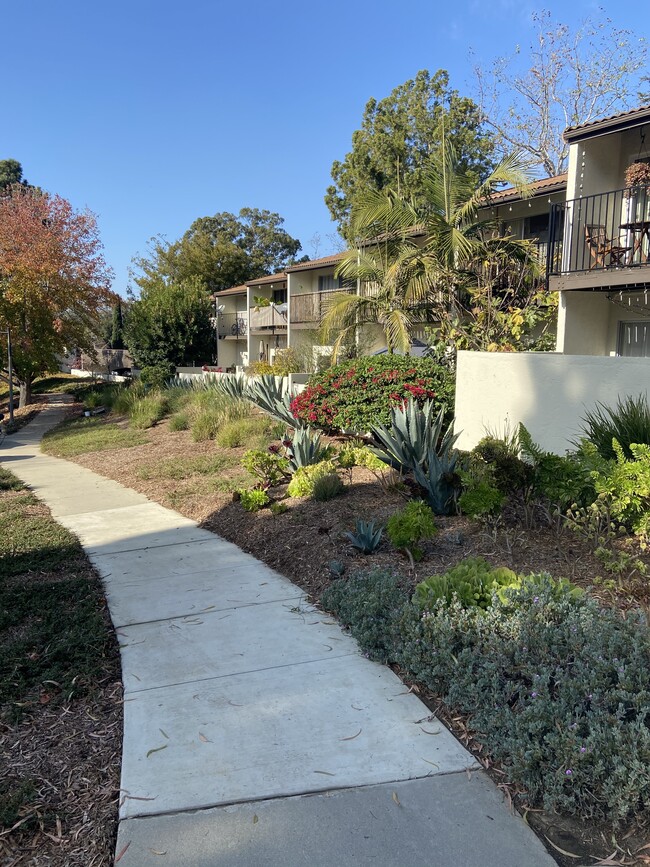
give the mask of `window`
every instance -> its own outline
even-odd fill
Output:
[[[274,304],[281,304],[287,302],[287,288],[281,289],[273,289],[273,297],[272,299]]]
[[[626,357],[650,357],[650,321],[635,321],[631,322],[621,322],[619,326],[619,340],[618,355]]]
[[[332,275],[327,276],[319,276],[318,281],[318,292],[324,292],[333,291],[344,288],[351,289],[356,288],[356,280],[342,277],[337,278]]]

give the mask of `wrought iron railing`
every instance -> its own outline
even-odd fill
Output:
[[[600,194],[588,196],[552,205],[549,232],[550,237],[547,264],[548,274],[555,275],[577,272],[609,270],[650,265],[650,196],[646,187],[632,187]]]

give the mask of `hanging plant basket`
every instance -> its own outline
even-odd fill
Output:
[[[627,167],[625,172],[626,194],[628,198],[634,193],[635,189],[644,188],[647,193],[650,189],[650,163],[646,162],[636,162]]]

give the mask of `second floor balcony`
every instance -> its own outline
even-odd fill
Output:
[[[287,316],[287,303],[277,304],[272,303],[267,306],[257,306],[250,309],[249,314],[249,324],[251,333],[265,334],[264,333],[286,332],[288,323]]]
[[[555,288],[576,288],[628,283],[638,283],[650,280],[650,192],[644,187],[632,187],[554,204],[551,211],[548,269],[551,278],[562,278]]]

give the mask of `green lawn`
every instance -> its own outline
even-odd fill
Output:
[[[141,445],[148,442],[146,435],[143,431],[127,428],[111,423],[100,417],[86,417],[66,422],[46,434],[41,445],[41,450],[45,453],[59,457],[67,458],[89,452],[126,448]]]
[[[114,640],[104,619],[102,594],[98,581],[76,538],[53,520],[48,510],[6,470],[0,470],[0,718],[16,719],[31,706],[45,700],[52,702],[86,692],[102,674],[107,653]]]

